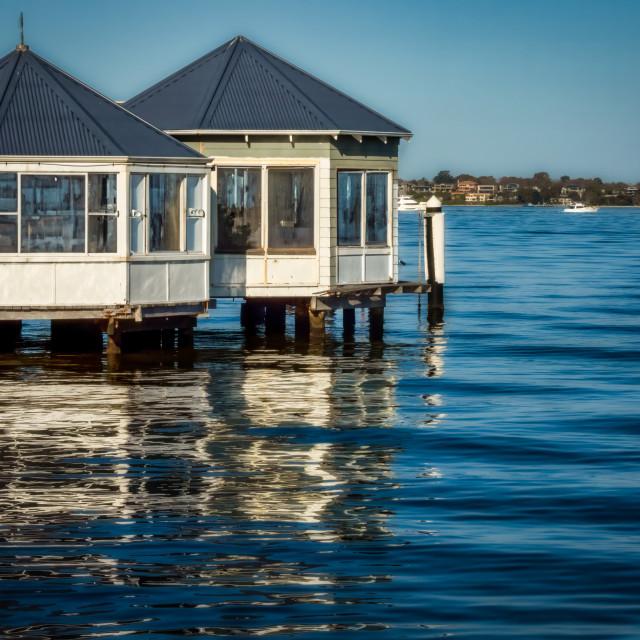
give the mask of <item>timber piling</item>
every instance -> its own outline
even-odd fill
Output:
[[[444,311],[444,295],[445,267],[444,250],[445,246],[444,231],[444,216],[440,200],[433,195],[427,203],[426,210],[423,215],[424,251],[424,258],[427,280],[429,285],[428,302],[428,309],[429,319],[434,322],[442,322]]]

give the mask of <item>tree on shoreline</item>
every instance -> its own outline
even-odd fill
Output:
[[[640,183],[634,184],[619,182],[604,182],[600,177],[588,178],[571,178],[567,175],[563,175],[557,180],[552,179],[547,171],[536,172],[532,177],[527,178],[512,176],[497,179],[492,176],[475,176],[465,173],[452,177],[450,170],[440,170],[431,184],[424,178],[417,180],[402,180],[401,182],[412,196],[418,199],[428,198],[434,191],[424,192],[424,187],[436,184],[454,184],[458,181],[467,180],[483,185],[494,185],[498,187],[495,202],[505,204],[548,204],[554,202],[560,204],[569,200],[582,201],[586,204],[600,206],[640,206]],[[451,204],[464,202],[464,195],[445,193],[438,193],[438,197],[446,204]],[[421,186],[420,190],[412,191],[412,185]]]

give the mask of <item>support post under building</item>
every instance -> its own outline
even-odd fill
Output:
[[[11,320],[7,321],[0,321],[0,352],[10,352],[15,349],[17,341],[20,339],[22,327],[22,322],[19,320]]]

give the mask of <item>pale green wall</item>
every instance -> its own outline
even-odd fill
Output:
[[[271,158],[301,158],[310,157],[317,158],[330,156],[330,136],[305,136],[298,139],[294,136],[293,145],[287,136],[279,136],[250,136],[249,143],[246,142],[243,136],[204,136],[198,139],[182,136],[177,136],[182,141],[204,155],[215,158],[227,157],[240,158],[254,158],[258,157]]]
[[[366,137],[360,142],[351,136],[340,136],[337,141],[331,140],[330,205],[332,258],[332,267],[333,283],[337,284],[337,171],[351,169],[375,171],[391,171],[393,175],[392,185],[396,188],[398,176],[398,156],[399,138],[388,138],[386,143],[375,137]],[[392,230],[393,255],[392,259],[394,279],[397,279],[398,232],[397,215],[391,220]]]
[[[388,138],[386,143],[375,137],[364,137],[361,143],[351,136],[341,136],[336,140],[330,135],[314,136],[294,136],[292,143],[287,135],[250,135],[248,144],[243,136],[182,136],[177,137],[197,151],[214,159],[219,158],[275,158],[279,159],[308,158],[330,158],[330,228],[331,284],[337,283],[337,171],[345,169],[393,171],[393,186],[397,184],[399,138]],[[397,260],[397,218],[391,222],[394,250],[394,265]]]
[[[278,158],[329,157],[336,169],[355,168],[397,170],[398,139],[389,138],[386,144],[377,138],[366,136],[361,143],[351,136],[341,136],[335,141],[332,136],[294,136],[293,145],[287,136],[250,136],[248,144],[242,136],[175,136],[197,151],[209,157],[222,157],[253,158],[257,157]]]

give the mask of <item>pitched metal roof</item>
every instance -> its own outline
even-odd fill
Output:
[[[171,75],[124,103],[125,107],[162,129],[174,132],[200,131],[223,132],[311,132],[350,133],[405,137],[412,135],[409,131],[341,92],[242,36],[238,36]]]
[[[14,51],[0,59],[0,155],[31,156],[107,156],[181,158],[200,158],[200,154],[147,123],[32,52],[26,45],[19,45]]]

